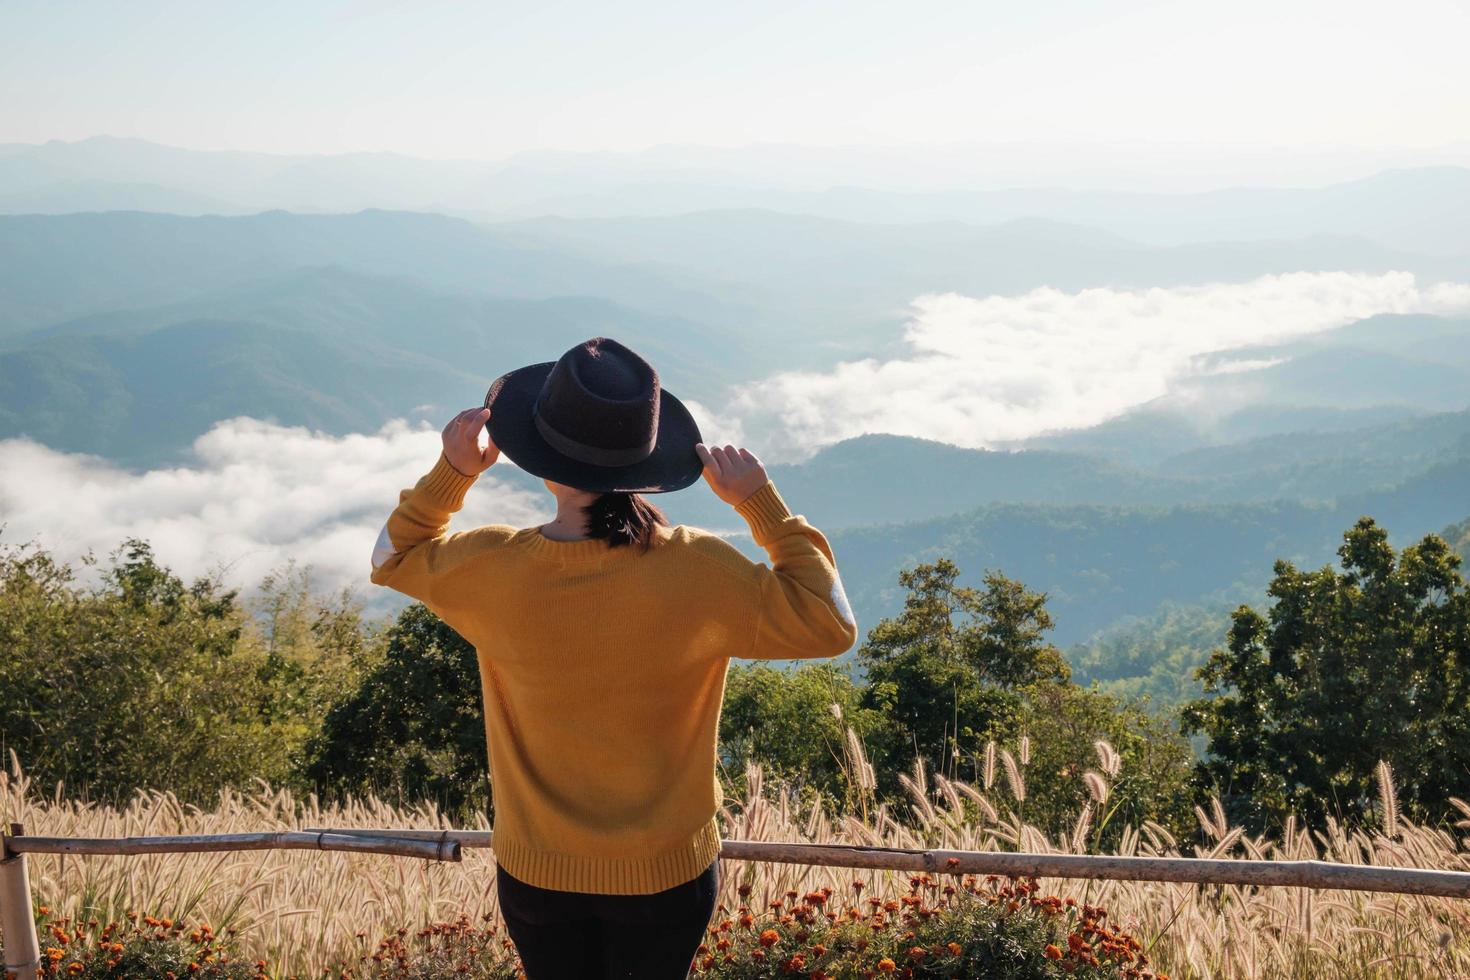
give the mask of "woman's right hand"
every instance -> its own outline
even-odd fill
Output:
[[[757,491],[769,480],[761,461],[749,450],[731,445],[710,448],[699,442],[694,449],[704,465],[703,475],[716,495],[727,504],[738,505]]]
[[[464,476],[477,476],[489,468],[498,459],[499,451],[486,430],[488,445],[482,448],[479,444],[479,434],[485,427],[491,414],[491,409],[482,407],[467,409],[459,413],[446,425],[441,434],[444,455],[452,467]]]

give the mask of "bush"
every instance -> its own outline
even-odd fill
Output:
[[[166,918],[161,919],[129,913],[126,922],[73,921],[70,916],[53,917],[50,909],[42,905],[38,910],[38,928],[41,950],[40,977],[82,980],[118,980],[147,977],[168,980],[197,977],[222,978],[229,980],[265,980],[264,962],[249,963],[238,960],[231,943],[216,936],[207,922],[191,926]]]
[[[223,785],[245,785],[257,777],[278,784],[290,782],[297,754],[315,717],[290,709],[286,693],[302,686],[298,673],[315,677],[314,670],[292,671],[283,651],[261,650],[235,592],[205,578],[188,585],[157,563],[145,542],[129,541],[115,554],[95,587],[75,585],[72,570],[40,549],[0,546],[0,691],[0,743],[15,751],[43,785],[65,781],[69,795],[99,802],[123,801],[138,788],[168,789],[188,803],[208,804]]]
[[[475,649],[421,603],[407,606],[387,633],[385,656],[362,675],[358,687],[328,711],[317,735],[309,742],[306,776],[319,791],[329,795],[373,794],[398,804],[432,799],[450,818],[467,823],[490,810],[491,796],[487,768],[482,686]]]
[[[436,923],[419,930],[411,936],[404,928],[380,941],[372,954],[362,954],[355,972],[348,964],[342,964],[342,976],[360,977],[364,980],[456,980],[470,976],[479,980],[514,980],[524,976],[510,939],[498,936],[499,927],[487,925],[475,926],[462,914],[456,921]]]
[[[996,980],[1040,980],[1064,976],[1086,978],[1169,978],[1147,971],[1148,960],[1138,939],[1106,926],[1106,910],[1053,896],[1039,897],[1035,880],[937,878],[925,874],[912,876],[910,893],[898,900],[861,899],[862,881],[855,882],[846,908],[838,909],[830,888],[802,895],[794,891],[769,901],[759,915],[748,904],[710,928],[710,940],[700,948],[693,974],[723,980],[762,980],[796,975],[822,980],[892,976],[898,978],[992,978]]]

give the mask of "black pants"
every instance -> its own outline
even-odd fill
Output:
[[[502,915],[530,980],[684,980],[716,906],[719,876],[717,859],[697,878],[662,892],[645,895],[602,895],[544,889],[515,879],[502,868],[497,870],[497,885]]]

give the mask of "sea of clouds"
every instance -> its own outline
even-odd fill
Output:
[[[354,585],[368,597],[379,590],[368,581],[373,544],[401,489],[410,487],[437,461],[441,441],[438,430],[394,420],[374,433],[340,437],[243,418],[222,421],[193,443],[195,463],[134,474],[97,457],[58,452],[26,439],[0,440],[0,544],[18,545],[32,541],[69,560],[90,552],[105,557],[128,537],[147,540],[161,560],[186,579],[219,575],[232,584],[250,586],[290,562],[310,569],[312,583],[320,592]],[[549,496],[510,486],[492,471],[481,477],[453,525],[455,529],[495,522],[527,527],[552,517]]]
[[[1202,355],[1304,336],[1380,313],[1455,312],[1470,309],[1470,284],[1438,284],[1424,288],[1409,272],[1374,275],[1329,272],[1273,275],[1242,283],[1125,290],[1100,288],[1068,293],[1044,287],[1021,295],[973,298],[953,293],[918,297],[904,335],[907,352],[899,358],[845,361],[826,371],[782,373],[747,388],[735,397],[732,409],[747,431],[768,436],[767,455],[798,459],[830,443],[872,432],[911,435],[978,449],[1048,431],[1092,426],[1168,393],[1174,386],[1202,372],[1222,370]],[[1225,370],[1247,370],[1274,362],[1265,360],[1228,365]]]
[[[1380,313],[1470,311],[1470,284],[1421,285],[1409,274],[1300,273],[1236,283],[1135,290],[1094,289],[1071,293],[1042,288],[1022,295],[975,298],[951,294],[918,297],[904,332],[903,356],[842,362],[823,372],[784,372],[743,388],[717,413],[692,404],[710,441],[746,438],[768,460],[801,458],[832,442],[869,432],[906,433],[975,448],[1055,429],[1093,425],[1162,395],[1200,372],[1220,370],[1219,360],[1204,355],[1306,335]],[[128,537],[146,539],[164,562],[186,578],[214,574],[246,587],[291,561],[310,567],[317,589],[357,586],[369,597],[380,591],[366,582],[373,543],[396,498],[433,464],[440,449],[437,429],[394,421],[373,433],[341,437],[239,417],[222,422],[196,441],[191,463],[136,474],[94,457],[58,452],[23,438],[0,442],[0,545],[36,541],[64,558],[107,554]],[[494,469],[479,480],[453,527],[495,522],[528,527],[551,517],[550,497],[499,478]],[[1225,369],[1246,372],[1267,362],[1242,358]]]

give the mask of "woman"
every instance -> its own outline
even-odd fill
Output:
[[[722,797],[715,772],[718,720],[729,658],[835,657],[853,644],[857,631],[826,539],[801,516],[792,516],[757,458],[745,449],[704,447],[693,419],[644,359],[615,341],[598,337],[569,350],[558,361],[521,368],[495,381],[482,408],[461,412],[443,431],[443,453],[433,469],[402,495],[374,550],[372,580],[419,599],[475,646],[481,675],[495,810],[494,841],[502,912],[530,979],[625,977],[650,980],[684,977],[715,906],[720,841],[715,816]],[[490,525],[446,535],[447,524],[477,476],[503,453],[543,482],[556,499],[557,518],[537,528]],[[677,491],[702,475],[719,498],[735,507],[772,563],[754,563],[716,535],[667,522],[641,494]]]

